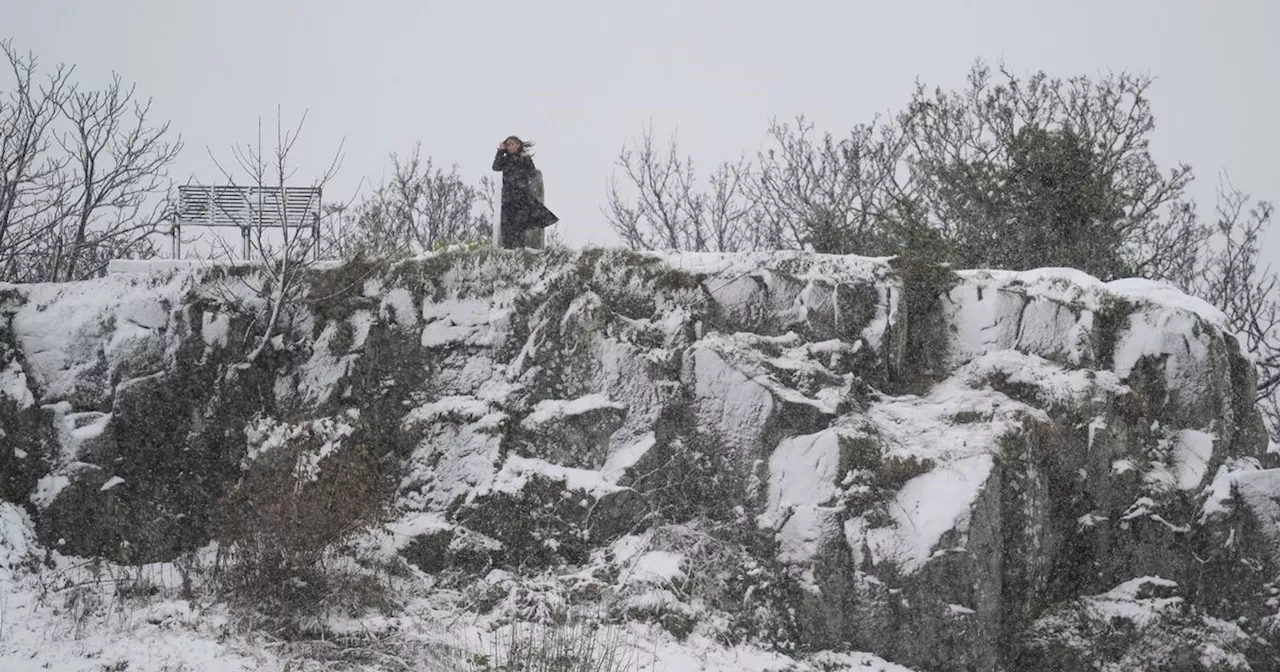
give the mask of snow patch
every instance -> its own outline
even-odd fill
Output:
[[[503,467],[496,476],[490,490],[496,492],[516,494],[522,491],[529,480],[536,476],[564,482],[567,490],[582,491],[596,498],[626,489],[610,482],[598,471],[561,466],[540,459],[509,455]]]
[[[834,429],[815,434],[782,440],[769,459],[769,480],[765,512],[757,519],[760,525],[778,530],[779,559],[787,563],[806,563],[817,553],[820,542],[834,530],[837,507],[831,505],[838,492],[840,452],[839,435]]]
[[[423,302],[422,317],[425,324],[419,341],[423,348],[433,348],[456,344],[485,347],[500,345],[505,337],[510,318],[510,310],[499,309],[491,299],[458,299],[439,302]]]
[[[461,395],[452,395],[413,409],[405,417],[402,423],[406,428],[421,423],[428,423],[451,419],[467,422],[478,420],[490,412],[490,403],[474,397]]]
[[[24,410],[32,406],[35,401],[27,381],[27,377],[19,361],[13,360],[0,372],[0,394],[14,401],[20,410]]]
[[[285,447],[295,446],[299,449],[294,457],[293,477],[300,482],[313,482],[319,478],[321,463],[340,449],[342,441],[354,433],[354,427],[347,421],[358,419],[358,409],[349,409],[344,417],[334,418],[324,417],[295,424],[280,422],[272,418],[260,419],[246,428],[247,452],[241,463],[241,468],[247,470],[255,462]]]
[[[701,427],[715,432],[726,440],[733,449],[744,450],[758,442],[764,424],[772,414],[775,402],[767,388],[734,368],[718,353],[706,346],[696,346],[690,355],[699,422]]]
[[[626,406],[610,401],[607,396],[600,394],[591,394],[572,400],[544,400],[537,403],[534,408],[532,413],[523,420],[522,425],[527,428],[534,429],[546,423],[566,417],[574,416],[601,409],[612,409],[625,411]]]
[[[495,464],[499,461],[500,445],[498,430],[508,417],[505,413],[492,412],[474,421],[460,425],[433,423],[426,427],[427,435],[411,455],[407,467],[408,474],[401,483],[401,496],[407,509],[413,511],[425,511],[443,508],[461,496],[470,502],[478,493],[488,491],[495,477]]]
[[[1195,430],[1179,430],[1172,440],[1172,461],[1178,489],[1193,490],[1201,484],[1207,473],[1214,446],[1215,436],[1207,432]]]
[[[1140,596],[1145,590],[1149,592],[1150,587],[1169,589],[1176,589],[1178,583],[1158,577],[1139,577],[1125,582],[1102,594],[1082,597],[1083,605],[1092,618],[1104,623],[1108,623],[1115,619],[1127,620],[1137,628],[1144,628],[1160,617],[1162,613],[1182,603],[1182,597],[1168,597]]]
[[[685,574],[681,568],[683,560],[681,555],[667,551],[657,550],[644,553],[635,558],[623,583],[633,584],[667,585],[677,580],[684,578]]]
[[[895,524],[887,527],[870,528],[864,518],[851,519],[845,523],[846,540],[854,554],[855,564],[862,564],[867,550],[874,565],[888,560],[907,574],[916,571],[929,559],[943,535],[952,530],[966,531],[971,509],[991,473],[994,463],[992,455],[982,454],[952,462],[908,481],[898,493],[888,511]]]
[[[231,316],[226,313],[205,311],[201,317],[201,336],[204,343],[206,355],[215,347],[225,347],[228,342]]]
[[[1232,475],[1232,480],[1240,497],[1259,522],[1260,531],[1270,544],[1274,552],[1280,553],[1280,499],[1277,495],[1280,491],[1280,469],[1240,471]]]
[[[640,439],[613,452],[609,455],[601,470],[605,478],[611,482],[615,482],[625,474],[626,470],[634,466],[652,448],[656,445],[656,435],[652,432],[646,432]]]
[[[164,366],[171,356],[168,348],[174,340],[169,317],[171,308],[181,304],[195,278],[185,273],[166,276],[109,275],[90,282],[38,284],[20,286],[27,299],[12,318],[13,331],[26,358],[25,374],[43,391],[43,402],[69,398],[89,380],[102,380],[97,393],[110,394],[105,382],[112,380],[120,369],[143,362],[156,367]]]
[[[957,604],[948,604],[947,606],[949,614],[953,617],[962,617],[972,615],[976,613],[976,611],[970,608]]]
[[[419,317],[413,296],[410,291],[404,288],[393,288],[383,297],[380,304],[379,311],[381,318],[402,326],[413,327],[417,326],[419,322]]]
[[[30,497],[30,501],[39,509],[44,509],[51,505],[61,491],[70,485],[70,480],[68,476],[63,474],[48,474],[38,480],[34,491]]]
[[[29,516],[20,506],[7,502],[0,502],[0,579],[6,578],[5,573],[22,563],[35,547],[36,541],[34,525]]]

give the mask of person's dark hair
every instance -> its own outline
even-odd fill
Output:
[[[517,136],[513,135],[507,138],[507,140],[515,140],[520,147],[520,154],[529,154],[529,150],[533,148],[535,144],[532,140],[523,140]]]

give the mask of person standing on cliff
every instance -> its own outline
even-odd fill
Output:
[[[534,144],[511,135],[500,144],[492,168],[503,173],[499,230],[499,245],[505,249],[516,249],[524,247],[526,232],[542,229],[558,222],[558,218],[542,202],[538,193],[541,177],[528,151]]]

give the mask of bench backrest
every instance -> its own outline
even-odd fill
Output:
[[[319,187],[283,187],[197,186],[187,185],[178,187],[177,225],[242,227],[249,226],[289,227],[314,226],[321,216],[322,193]]]

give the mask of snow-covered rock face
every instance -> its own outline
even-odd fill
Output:
[[[1213,308],[1152,282],[1103,282],[1064,268],[1022,273],[920,269],[889,260],[800,254],[668,255],[586,252],[444,254],[389,266],[332,267],[315,272],[309,298],[263,361],[236,367],[256,326],[235,270],[135,267],[92,283],[0,289],[0,495],[32,510],[44,543],[119,559],[164,558],[218,534],[214,503],[263,457],[293,445],[301,488],[348,450],[401,465],[385,543],[427,572],[477,578],[502,569],[505,583],[554,568],[568,590],[616,596],[629,610],[682,634],[695,624],[817,647],[853,646],[926,669],[993,669],[1055,651],[1053,614],[1088,597],[1089,618],[1132,578],[1158,576],[1175,598],[1204,607],[1232,666],[1252,653],[1227,621],[1277,622],[1265,595],[1280,557],[1280,517],[1267,493],[1276,473],[1264,469],[1265,433],[1253,403],[1253,369]],[[1229,577],[1235,584],[1229,600],[1210,584]]]

